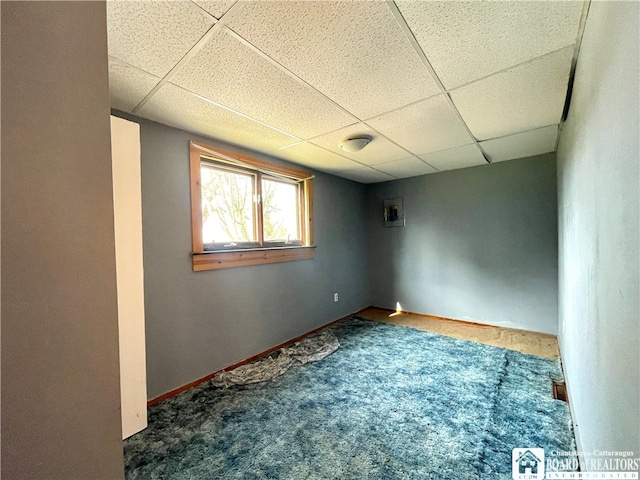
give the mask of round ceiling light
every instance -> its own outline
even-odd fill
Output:
[[[350,153],[357,152],[363,149],[367,145],[372,141],[372,137],[368,135],[359,135],[359,136],[347,138],[338,145],[343,150]]]

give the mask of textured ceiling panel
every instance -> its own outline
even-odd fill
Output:
[[[215,22],[213,18],[192,2],[176,1],[107,1],[109,55],[162,78],[190,49]]]
[[[380,164],[375,167],[378,170],[393,176],[396,178],[404,178],[422,175],[437,172],[437,170],[419,159],[415,157],[411,157],[402,159],[387,163]]]
[[[472,143],[473,139],[468,133],[460,120],[443,96],[439,95],[428,100],[420,102],[414,104],[367,121],[366,123],[414,154],[422,154]]]
[[[311,140],[312,143],[318,145],[364,164],[369,165],[407,157],[409,153],[363,123],[358,123],[318,137]],[[369,135],[372,139],[371,143],[362,150],[358,152],[347,152],[339,148],[339,143],[348,138],[358,135],[359,134]]]
[[[295,141],[295,137],[289,136],[201,99],[191,93],[169,84],[162,87],[140,110],[141,116],[169,125],[207,135],[220,140],[249,148],[264,151],[272,150],[291,143]]]
[[[506,71],[494,75],[451,92],[451,97],[463,118],[476,138],[483,140],[494,138],[559,123],[564,105],[573,51],[573,46],[561,50]]]
[[[584,2],[580,1],[422,1],[396,0],[397,5],[380,0],[266,1],[204,0],[107,0],[111,107],[324,171],[368,183],[428,173],[431,169],[444,170],[485,164],[476,138],[494,162],[554,151]],[[342,139],[359,133],[374,136],[372,143],[360,152],[349,153],[337,148]],[[422,53],[410,33],[414,36],[449,92],[441,92],[422,60]],[[158,82],[167,82],[150,98]]]
[[[245,4],[232,15],[227,25],[258,48],[361,119],[368,118],[437,93],[436,85],[409,42],[385,2],[345,2],[313,1],[287,2],[265,1]]]
[[[134,67],[130,66],[110,57],[109,60],[109,76],[111,103],[112,108],[127,112],[131,112],[136,105],[156,86],[160,79]]]
[[[353,169],[360,167],[361,165],[353,161],[336,154],[323,149],[307,142],[302,142],[286,148],[271,152],[271,155],[300,164],[301,165],[327,172],[332,173]]]
[[[503,161],[520,158],[551,152],[555,150],[558,127],[557,125],[550,126],[513,135],[496,139],[481,142],[481,145],[489,157],[492,162]]]
[[[486,165],[487,163],[479,148],[473,144],[419,156],[420,158],[434,167],[441,171],[468,167],[480,165]]]
[[[417,1],[396,1],[398,7],[439,77],[448,90],[575,43],[583,4],[578,1],[457,2]]]
[[[236,2],[236,0],[194,0],[193,2],[205,10],[212,15],[217,19],[221,18]]]
[[[364,167],[358,169],[341,172],[340,171],[339,176],[362,183],[374,183],[387,181],[396,179],[392,176],[387,174],[373,169],[368,167]]]
[[[354,123],[357,119],[342,110],[315,90],[307,86],[285,73],[224,30],[214,33],[210,41],[173,76],[171,82],[245,114],[302,138],[307,138]]]

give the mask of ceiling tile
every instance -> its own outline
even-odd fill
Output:
[[[426,2],[401,0],[396,2],[400,11],[445,87],[450,89],[575,43],[583,4],[579,1],[444,2],[430,1]]]
[[[451,97],[463,118],[476,138],[483,140],[494,138],[559,123],[564,106],[573,52],[573,46],[503,72],[494,75],[451,92]]]
[[[310,87],[305,85],[284,72],[227,32],[222,30],[215,33],[209,42],[172,77],[171,82],[180,86],[301,138],[308,138],[353,123],[357,120]]]
[[[413,104],[367,121],[366,123],[393,141],[415,154],[422,154],[468,144],[474,141],[443,95]]]
[[[546,127],[500,138],[490,140],[480,143],[492,162],[496,162],[503,161],[531,156],[555,151],[558,128],[557,124]]]
[[[463,168],[480,165],[486,165],[487,163],[479,148],[473,144],[419,156],[421,159],[441,171]]]
[[[363,123],[358,123],[318,137],[311,140],[312,143],[318,145],[366,165],[371,165],[407,157],[409,153]],[[347,152],[339,148],[339,143],[348,138],[358,135],[359,134],[369,135],[372,139],[371,143],[362,150],[358,152]]]
[[[387,181],[396,179],[392,176],[387,174],[373,169],[369,167],[364,167],[362,168],[346,171],[341,172],[337,174],[338,176],[352,180],[362,183],[375,183]]]
[[[109,60],[109,78],[111,102],[111,107],[115,109],[127,112],[131,112],[140,101],[156,86],[160,79],[141,70],[110,57]]]
[[[340,1],[266,1],[246,3],[232,15],[227,25],[262,51],[361,119],[368,118],[438,93],[437,86],[406,37],[385,2]]]
[[[220,140],[260,151],[267,152],[296,141],[295,137],[287,135],[206,101],[178,87],[168,84],[160,89],[140,110],[141,116],[172,126],[210,136]]]
[[[178,1],[141,1],[109,0],[107,4],[108,26],[108,43],[109,55],[152,74],[162,77],[177,63],[215,22],[213,18],[192,2]]]
[[[402,159],[387,163],[380,164],[375,166],[376,169],[393,176],[396,178],[404,178],[432,173],[439,171],[414,156],[408,158]]]
[[[269,153],[272,155],[308,167],[331,173],[358,168],[360,164],[307,142],[302,142]]]
[[[220,19],[236,2],[236,0],[193,0],[193,2],[205,10],[217,19]]]

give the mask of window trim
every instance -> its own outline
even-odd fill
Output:
[[[315,258],[313,223],[313,175],[309,172],[271,163],[246,155],[215,147],[205,145],[190,141],[190,176],[192,243],[192,263],[193,271],[209,270],[270,263],[274,263]],[[276,177],[280,176],[300,182],[300,222],[302,246],[281,246],[252,248],[233,250],[221,250],[209,251],[205,250],[202,238],[202,201],[200,168],[203,159],[227,164],[240,169],[257,171],[267,176]]]

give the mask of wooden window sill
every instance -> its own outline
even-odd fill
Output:
[[[215,270],[220,269],[254,265],[312,259],[315,257],[315,247],[311,246],[299,246],[295,247],[285,247],[252,249],[229,251],[221,251],[198,253],[194,253],[192,257],[193,271]]]

